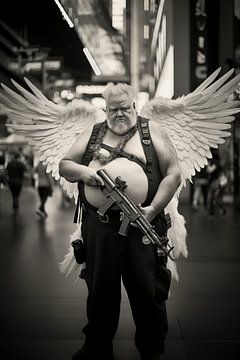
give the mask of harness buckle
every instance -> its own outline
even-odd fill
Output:
[[[142,143],[145,145],[150,145],[151,144],[151,140],[149,139],[142,139]]]
[[[109,223],[109,218],[107,214],[101,215],[99,213],[99,220],[104,223]]]
[[[127,157],[128,160],[133,161],[136,159],[136,156],[132,154],[129,154]]]

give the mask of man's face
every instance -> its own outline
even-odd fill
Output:
[[[136,111],[133,104],[133,99],[129,98],[128,94],[122,94],[120,95],[111,95],[108,100],[107,105],[106,111],[107,117],[107,125],[115,134],[119,135],[123,135],[131,128],[136,124],[137,117],[136,116]]]

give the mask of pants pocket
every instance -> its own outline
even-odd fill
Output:
[[[86,258],[86,250],[85,245],[81,239],[77,239],[73,241],[72,242],[72,243],[75,259],[78,264],[83,264],[85,262]]]
[[[160,303],[168,299],[169,292],[171,281],[171,271],[164,265],[157,264],[156,271],[156,293],[155,291],[156,300],[159,304]]]
[[[86,219],[83,219],[81,227],[81,234],[80,238],[76,239],[70,243],[72,244],[75,259],[78,264],[83,264],[86,260],[86,244],[85,240],[86,236],[85,231],[86,233],[86,223],[85,225]]]

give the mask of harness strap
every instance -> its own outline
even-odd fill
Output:
[[[154,188],[157,190],[159,183],[159,177],[158,179],[159,174],[157,174],[156,170],[158,166],[158,160],[153,146],[150,132],[149,127],[149,120],[140,116],[139,117],[138,126],[139,132],[147,162],[147,168],[148,178],[152,183]],[[160,232],[164,230],[164,234],[171,226],[171,219],[169,214],[165,215],[164,210],[156,217],[161,221],[157,221]],[[155,170],[153,173],[153,168]]]
[[[126,158],[131,161],[133,161],[140,165],[141,167],[146,168],[146,164],[142,162],[139,158],[134,155],[123,150],[122,149],[119,153],[119,156],[122,157]],[[109,152],[113,151],[111,150],[114,148],[108,145],[103,143],[101,146],[103,149],[110,151]]]
[[[153,166],[157,166],[153,161],[155,154],[153,154],[153,147],[148,124],[148,119],[139,116],[138,119],[137,125],[146,159],[146,165],[144,164],[145,171],[147,172],[149,181],[153,183],[156,189],[157,189],[159,181],[153,172]],[[94,125],[90,138],[88,142],[86,150],[82,160],[82,164],[88,166],[88,165],[92,159],[96,140],[98,135],[99,130],[102,125],[102,122]],[[81,210],[82,206],[80,197],[81,191],[80,189],[82,182],[79,182],[78,185],[79,194],[75,213],[74,218],[74,224],[80,221],[81,214]],[[128,153],[122,150],[121,155],[122,156],[127,158],[138,163],[142,168],[143,166],[142,162],[139,159]],[[107,150],[108,149],[106,145],[102,144]]]
[[[92,159],[92,157],[94,150],[95,145],[99,130],[103,123],[102,122],[100,123],[95,124],[93,128],[92,133],[88,142],[85,154],[84,155],[82,160],[82,164],[87,166]]]
[[[143,145],[143,149],[145,154],[147,165],[147,171],[149,175],[149,180],[154,182],[152,160],[153,159],[152,148],[153,147],[149,145],[152,145],[148,123],[148,119],[141,117],[139,117],[139,120],[138,125],[140,137]]]
[[[77,202],[74,215],[74,219],[73,223],[80,223],[81,216],[82,206],[80,198],[80,194],[78,191],[78,195]]]
[[[101,122],[94,125],[91,135],[89,139],[85,153],[82,160],[82,164],[87,166],[92,159],[92,155],[94,151],[94,147],[98,134],[99,130],[102,125],[102,122]],[[80,223],[82,209],[82,205],[80,195],[80,183],[82,182],[78,182],[78,197],[75,211],[73,223]]]

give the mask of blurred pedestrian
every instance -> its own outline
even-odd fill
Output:
[[[41,163],[40,161],[35,169],[35,172],[37,176],[37,187],[40,201],[40,205],[36,211],[38,215],[42,218],[46,218],[48,215],[45,208],[48,197],[52,196],[53,190],[53,180],[52,176],[48,173],[46,171],[46,166]]]
[[[13,214],[17,214],[19,210],[19,200],[22,189],[24,178],[24,174],[26,170],[26,167],[20,158],[20,153],[14,153],[13,155],[13,159],[9,162],[7,166],[8,182],[9,188],[11,192],[12,196],[12,204]]]
[[[228,180],[222,165],[221,166],[220,158],[218,153],[213,153],[213,158],[209,160],[207,167],[207,171],[209,178],[208,202],[208,210],[210,215],[214,215],[216,210],[220,210],[219,211],[222,215],[226,214],[226,209],[223,200],[223,196],[225,192],[228,182]]]
[[[7,170],[5,165],[6,161],[6,159],[4,151],[0,150],[0,190],[1,188],[1,187],[5,187],[7,185],[8,181]]]
[[[204,209],[207,210],[207,206],[208,188],[209,184],[208,175],[206,167],[199,172],[197,172],[193,179],[193,199],[192,206],[194,210],[198,210],[202,199],[203,203]]]

